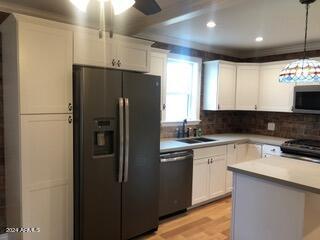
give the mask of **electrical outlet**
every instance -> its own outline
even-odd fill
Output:
[[[275,123],[271,122],[268,122],[267,129],[270,131],[275,131]]]

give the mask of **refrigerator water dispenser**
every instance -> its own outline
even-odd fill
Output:
[[[93,152],[94,156],[110,155],[114,154],[114,124],[114,120],[112,119],[95,119],[94,121],[93,134]]]

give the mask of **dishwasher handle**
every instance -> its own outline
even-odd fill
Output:
[[[174,157],[162,158],[160,160],[161,163],[173,162],[177,161],[181,161],[186,160],[191,158],[192,160],[193,156],[192,154],[189,154],[187,155]]]

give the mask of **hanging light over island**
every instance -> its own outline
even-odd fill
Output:
[[[305,27],[304,50],[304,54],[303,58],[297,61],[290,63],[282,69],[280,73],[279,80],[281,82],[287,83],[306,82],[320,82],[320,62],[313,60],[307,58],[307,42],[308,26],[309,8],[310,4],[317,0],[300,0],[301,4],[306,5],[306,14]]]

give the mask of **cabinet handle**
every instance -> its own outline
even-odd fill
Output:
[[[73,120],[71,115],[70,117],[69,115],[68,119],[68,123],[71,124]]]
[[[213,159],[211,159],[210,163],[213,164]]]
[[[254,109],[257,110],[257,105],[255,105]]]
[[[121,65],[121,61],[119,59],[117,63],[118,67],[122,66]]]
[[[218,104],[218,110],[220,110],[220,104]]]
[[[114,58],[112,61],[112,66],[115,66],[116,62],[116,60]]]
[[[208,159],[208,166],[210,163],[210,159]]]
[[[68,110],[71,111],[73,110],[73,107],[71,103],[69,103],[68,106]]]
[[[163,104],[162,109],[165,110],[166,110],[166,104]]]

